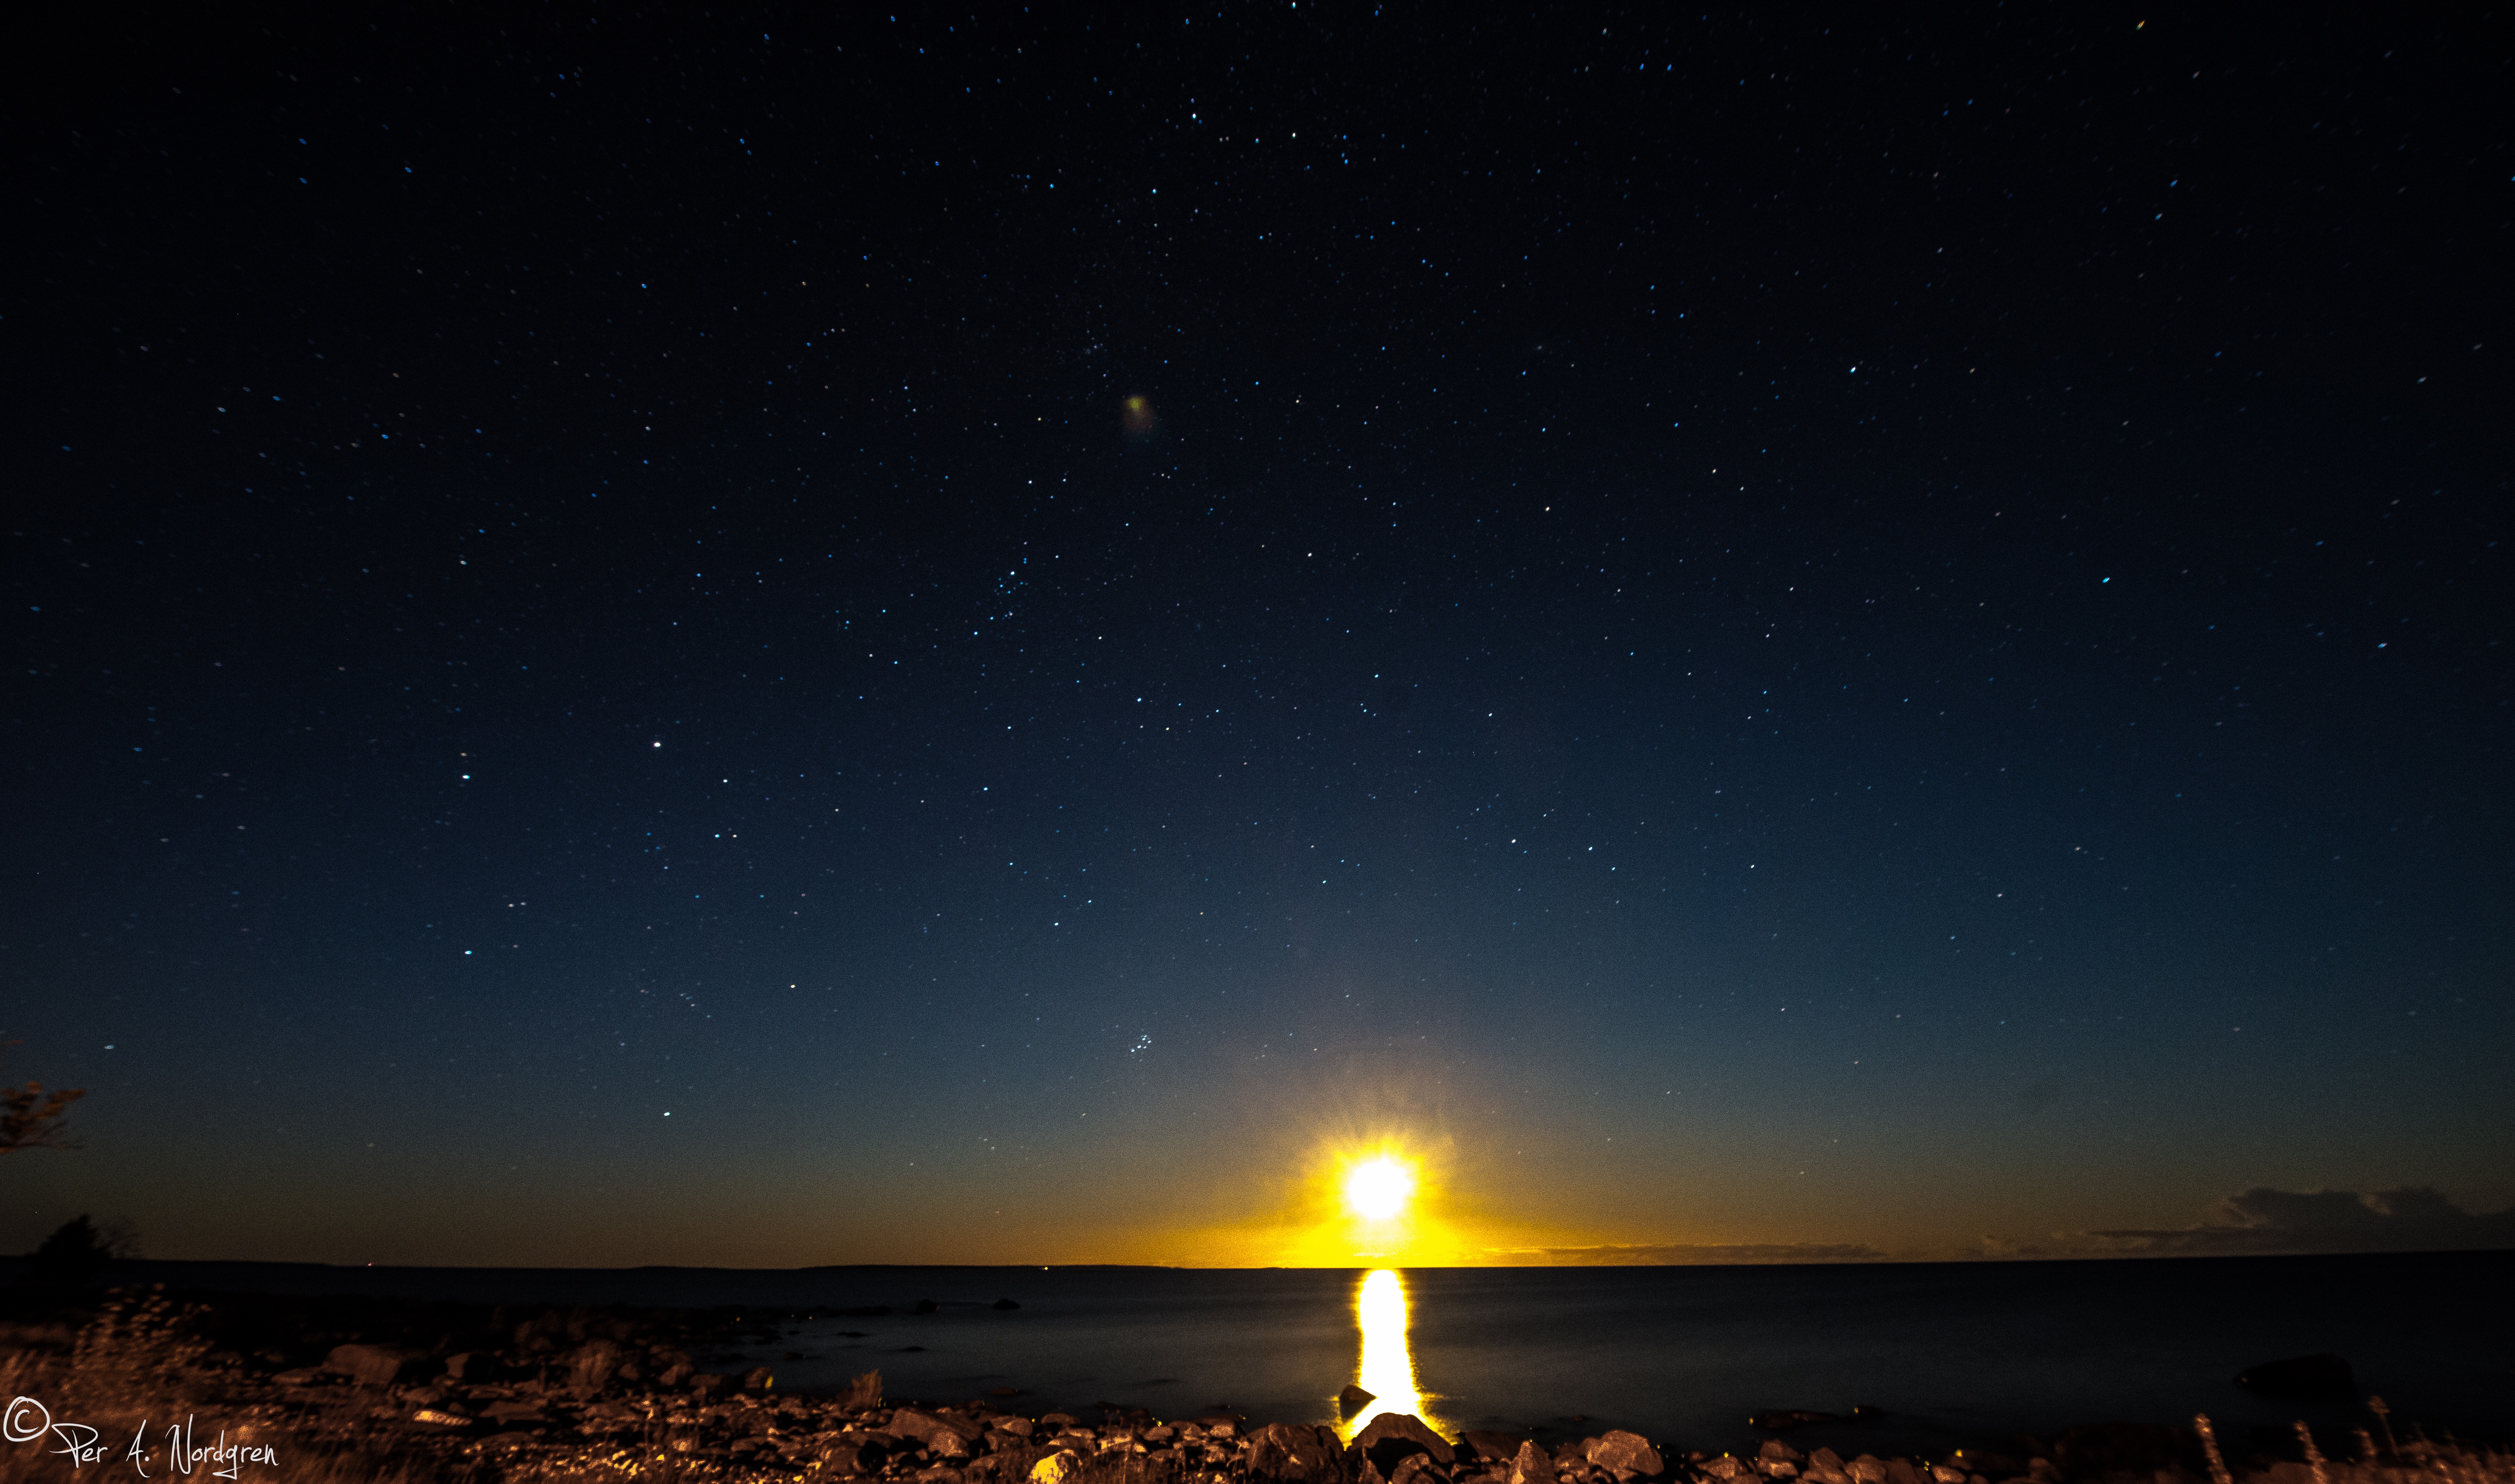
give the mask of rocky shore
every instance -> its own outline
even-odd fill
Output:
[[[1220,1407],[1178,1418],[1104,1403],[1090,1416],[1026,1412],[1010,1390],[965,1403],[905,1402],[883,1395],[880,1374],[862,1376],[837,1396],[780,1390],[771,1366],[713,1369],[743,1341],[774,1340],[776,1317],[734,1311],[594,1310],[239,1298],[205,1304],[124,1291],[85,1317],[0,1325],[0,1396],[36,1396],[51,1417],[117,1440],[144,1419],[182,1414],[232,1444],[279,1450],[269,1478],[514,1481],[636,1477],[738,1481],[823,1478],[928,1484],[2515,1484],[2502,1456],[2399,1439],[2388,1451],[2364,1432],[2321,1450],[2300,1427],[2296,1456],[2227,1459],[2194,1429],[2114,1423],[2015,1440],[2010,1451],[1954,1450],[1941,1457],[1890,1457],[1798,1448],[1775,1435],[1751,1455],[1691,1450],[1619,1429],[1560,1437],[1476,1429],[1446,1437],[1410,1415],[1380,1414],[1347,1443],[1329,1425],[1251,1419]],[[33,1442],[0,1451],[0,1481],[72,1476]]]

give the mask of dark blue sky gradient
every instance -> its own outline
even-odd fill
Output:
[[[10,1159],[0,1247],[85,1211],[132,1217],[153,1256],[459,1262],[1270,1261],[1325,1151],[1386,1136],[1422,1155],[1452,1259],[1714,1255],[1748,1245],[1909,1254],[2132,1251],[2261,1217],[2237,1192],[2436,1188],[2469,1214],[2515,1205],[2507,1131],[2506,181],[2503,31],[2247,29],[1977,9],[1916,25],[1649,13],[1482,20],[1327,6],[1079,20],[798,21],[600,12],[241,34],[64,32],[62,78],[30,102],[11,328],[13,851],[1,946],[11,1077],[88,1087],[80,1152]]]

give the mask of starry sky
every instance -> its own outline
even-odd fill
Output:
[[[6,564],[12,781],[0,952],[0,1075],[86,1089],[69,1150],[8,1159],[0,1250],[22,1251],[70,1215],[129,1219],[148,1256],[467,1264],[1661,1262],[2513,1244],[2507,612],[2509,37],[2501,22],[1963,4],[1917,14],[1303,3],[1095,13],[397,8],[262,27],[131,7],[56,20],[13,110]],[[1376,1151],[1421,1172],[1409,1216],[1366,1231],[1336,1209],[1338,1170]]]

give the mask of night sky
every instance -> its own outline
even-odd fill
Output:
[[[28,37],[12,86],[6,342],[10,773],[0,1076],[82,1088],[73,1151],[13,1154],[0,1171],[0,1250],[23,1251],[71,1215],[131,1221],[147,1256],[473,1264],[1712,1260],[2514,1244],[2515,1113],[2507,532],[2514,49],[2502,21],[1970,4],[1918,15],[1312,4],[828,15],[443,6],[257,28],[191,12],[103,11]],[[1409,1218],[1358,1225],[1333,1198],[1344,1161],[1384,1150],[1421,1172]]]

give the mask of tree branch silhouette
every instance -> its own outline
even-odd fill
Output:
[[[37,1148],[66,1149],[78,1147],[67,1138],[64,1125],[68,1106],[86,1094],[84,1089],[64,1089],[47,1092],[40,1083],[31,1082],[22,1087],[0,1087],[0,1155]]]

